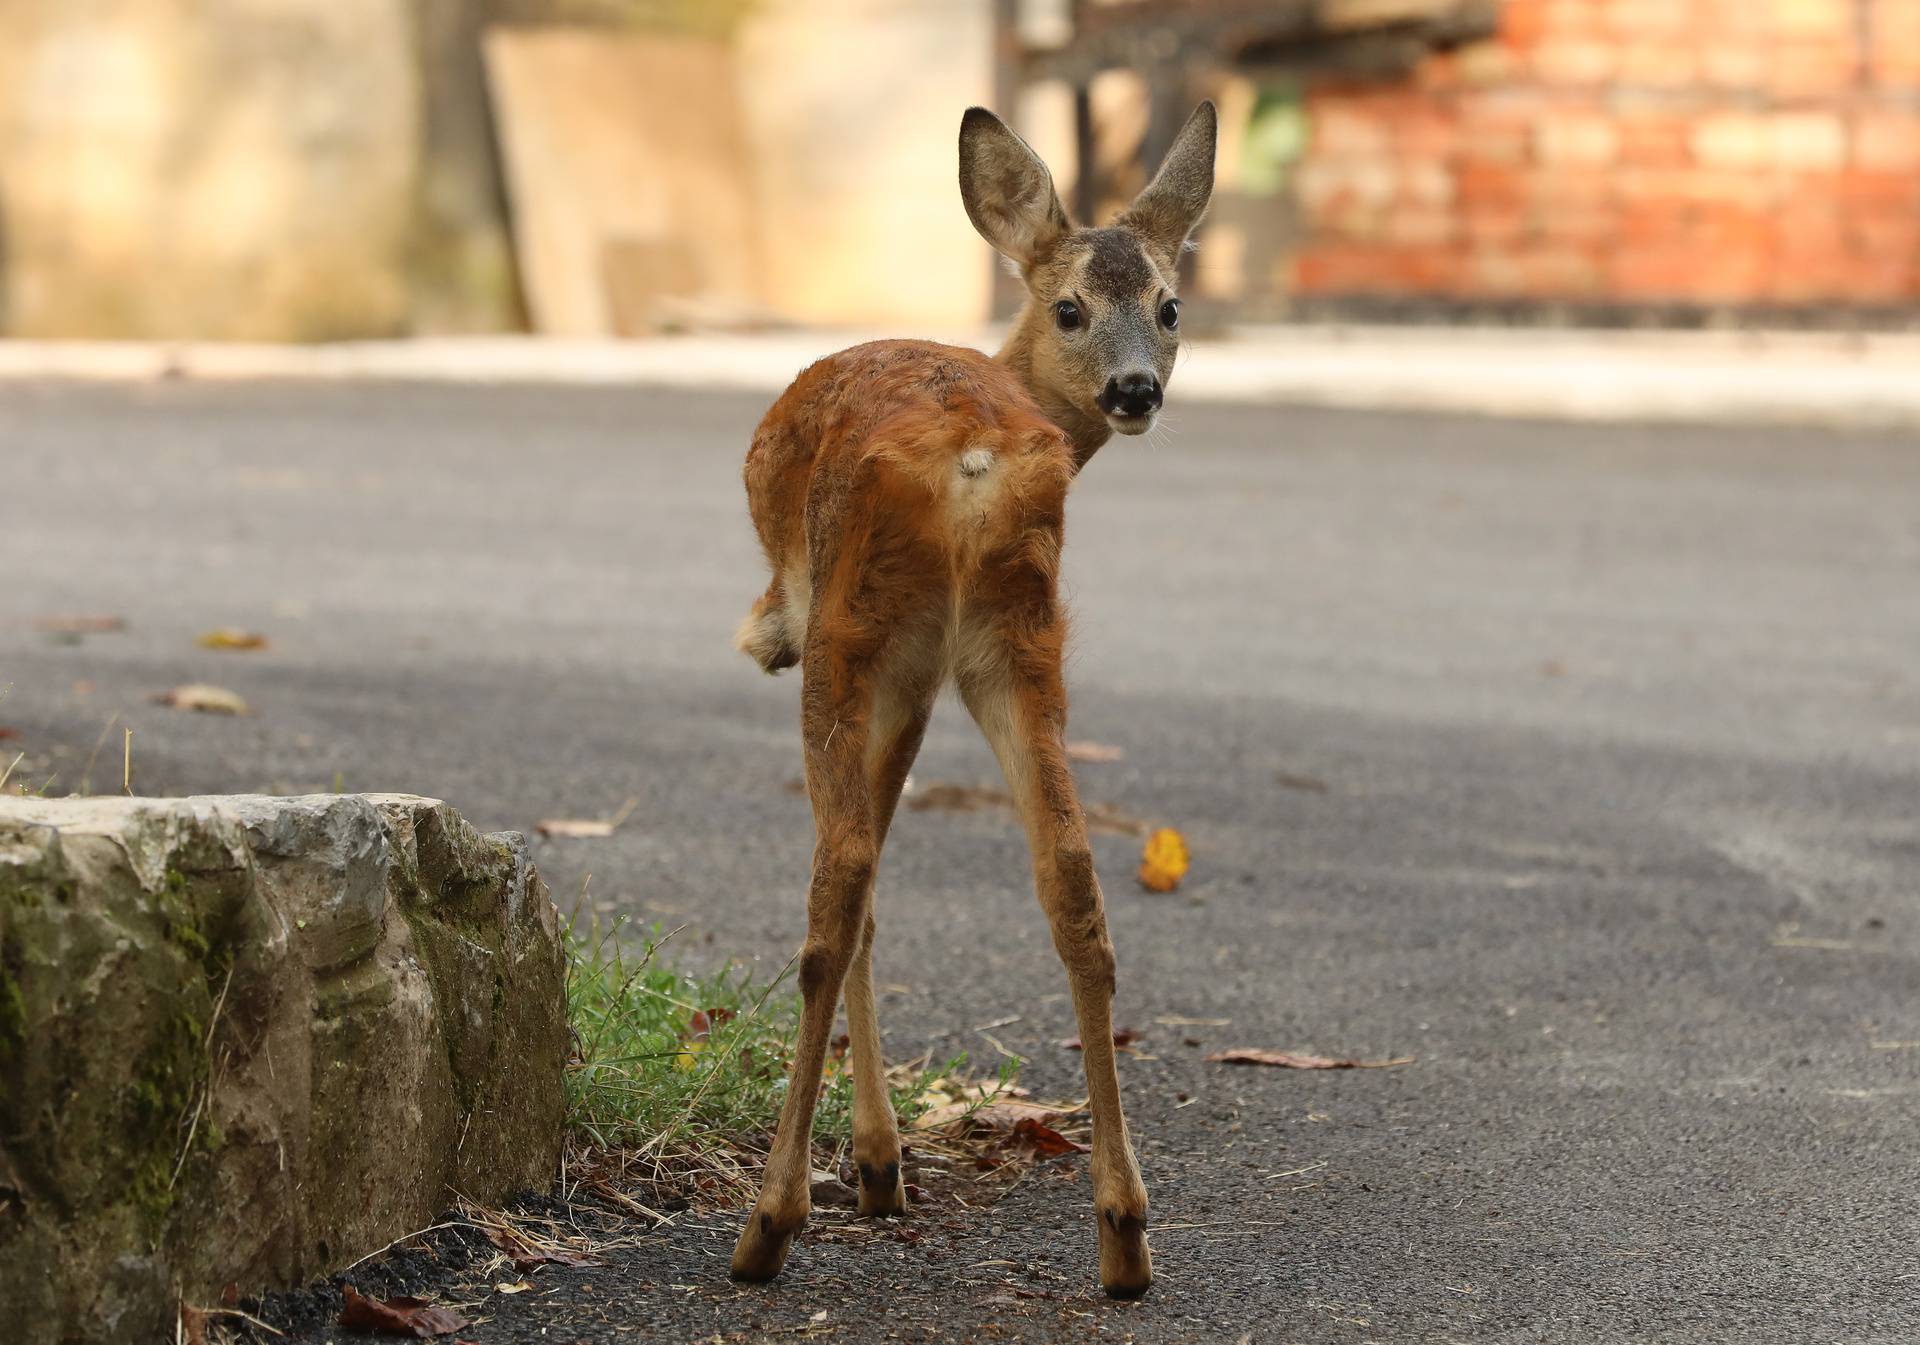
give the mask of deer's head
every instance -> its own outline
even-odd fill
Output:
[[[1155,177],[1108,227],[1078,227],[1061,203],[1046,165],[1022,139],[986,108],[970,108],[963,117],[959,140],[961,193],[969,218],[983,237],[1017,269],[1029,294],[1000,357],[1014,368],[1041,406],[1088,453],[1110,433],[1139,434],[1150,428],[1160,408],[1179,344],[1180,304],[1176,292],[1178,259],[1208,206],[1213,184],[1217,120],[1214,104],[1203,101],[1187,121]]]

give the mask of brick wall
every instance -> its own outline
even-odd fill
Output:
[[[1295,294],[1321,298],[1425,298],[1483,303],[1521,301],[1606,305],[1889,307],[1920,302],[1920,0],[1505,0],[1498,38],[1429,57],[1410,79],[1387,84],[1317,84],[1306,95],[1311,137],[1295,183],[1305,235],[1292,272]]]

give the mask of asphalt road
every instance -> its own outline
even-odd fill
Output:
[[[803,1328],[831,1338],[1366,1342],[1910,1342],[1920,1337],[1920,440],[1810,431],[1601,427],[1180,405],[1162,434],[1105,448],[1072,496],[1067,566],[1078,623],[1074,735],[1124,748],[1124,762],[1079,768],[1085,798],[1184,829],[1196,860],[1182,892],[1153,897],[1135,885],[1136,841],[1095,838],[1121,961],[1119,1019],[1147,1033],[1122,1075],[1152,1199],[1158,1283],[1139,1305],[1100,1300],[1084,1169],[1034,1179],[974,1226],[905,1245],[801,1246],[775,1286],[738,1290],[723,1278],[732,1225],[681,1228],[547,1294],[497,1300],[473,1341],[752,1339]],[[142,792],[405,790],[442,796],[487,829],[638,807],[613,839],[537,845],[555,891],[690,928],[689,955],[784,961],[799,941],[810,829],[798,777],[796,681],[763,677],[728,641],[762,579],[737,474],[759,399],[674,391],[172,384],[0,387],[0,708],[29,783],[76,787],[111,715],[131,725]],[[1010,819],[905,810],[881,869],[879,971],[890,1051],[996,1053],[977,1026],[1030,1059],[1030,1086],[1076,1096],[1070,1009]],[[992,759],[957,706],[942,706],[915,782],[994,783]],[[1397,1069],[1315,1074],[1204,1064],[1226,1045],[1418,1060]],[[198,679],[233,687],[259,712],[237,721],[159,709],[147,693]],[[128,630],[64,644],[32,628],[38,616],[124,615]],[[223,623],[267,631],[268,653],[208,653],[193,636]],[[118,787],[117,727],[89,783]]]

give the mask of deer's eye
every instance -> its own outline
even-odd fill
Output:
[[[1160,306],[1159,315],[1159,322],[1169,331],[1176,330],[1179,322],[1180,306],[1177,300],[1169,298]]]
[[[1058,326],[1063,330],[1074,330],[1082,325],[1082,315],[1079,306],[1071,300],[1059,300],[1053,307]]]

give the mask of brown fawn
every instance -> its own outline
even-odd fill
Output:
[[[875,867],[937,694],[949,676],[998,758],[1028,834],[1038,895],[1070,979],[1094,1124],[1091,1160],[1103,1287],[1120,1297],[1148,1288],[1147,1200],[1122,1111],[1110,1025],[1116,961],[1063,738],[1067,707],[1060,662],[1068,624],[1057,591],[1065,496],[1074,476],[1113,433],[1141,434],[1153,424],[1178,346],[1177,262],[1211,197],[1217,123],[1213,104],[1203,102],[1184,126],[1157,175],[1108,228],[1077,227],[1063,207],[1046,166],[1020,137],[984,108],[968,109],[959,130],[959,185],[968,216],[985,239],[1020,271],[1028,296],[998,356],[911,339],[864,343],[805,369],[756,428],[744,471],[752,518],[774,576],[735,639],[768,673],[800,664],[805,775],[816,827],[805,942],[797,968],[804,1005],[789,1087],[759,1196],[732,1257],[735,1277],[762,1281],[777,1275],[810,1210],[810,1135],[826,1049],[844,984],[855,1090],[853,1145],[863,1215],[905,1212],[900,1141],[885,1081],[871,964]]]

